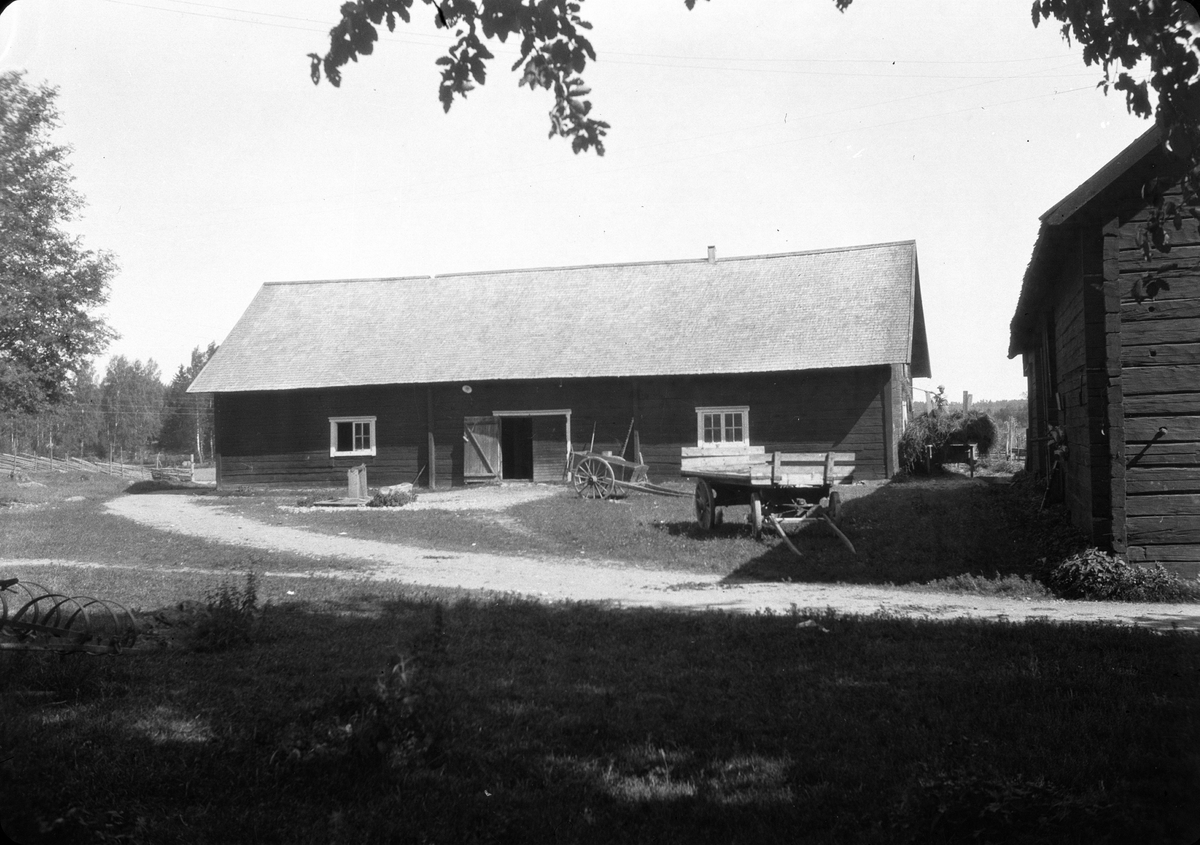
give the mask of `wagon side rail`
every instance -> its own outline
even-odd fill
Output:
[[[827,487],[851,481],[855,470],[856,454],[851,452],[804,452],[792,453],[777,451],[767,454],[763,446],[717,447],[682,447],[680,476],[758,486],[809,488],[814,487]]]

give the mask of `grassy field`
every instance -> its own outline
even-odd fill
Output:
[[[192,572],[41,568],[37,577],[68,592],[111,597],[146,610],[198,599],[187,611],[145,616],[163,649],[95,658],[0,651],[0,820],[16,842],[240,843],[480,842],[1191,843],[1200,832],[1200,637],[1101,626],[924,622],[883,617],[693,614],[546,605],[334,580],[272,577],[260,589],[247,644],[214,653],[205,606],[221,580]],[[957,580],[998,563],[1002,581],[1028,573],[1041,523],[1006,529],[1009,519],[1028,519],[1030,492],[1002,485],[951,480],[871,491],[846,507],[846,524],[870,561],[845,581]],[[51,557],[220,569],[236,594],[245,572],[304,568],[304,561],[174,538],[104,516],[99,505],[123,486],[102,480],[38,479],[45,487],[0,483],[0,535],[5,557]],[[703,568],[732,553],[728,577],[770,578],[773,553],[732,525],[706,539],[688,529],[687,502],[638,496],[615,504],[547,500],[522,506],[510,517],[530,529],[546,524],[546,553],[613,535],[602,554],[644,565]],[[350,515],[337,531],[404,538],[432,514]],[[840,545],[812,531],[805,577],[834,579]],[[489,522],[441,519],[437,543],[478,543]],[[286,523],[281,498],[231,497],[222,501]],[[664,563],[645,556],[621,532],[637,532],[675,556]],[[499,550],[527,533],[500,523],[487,542]],[[1064,541],[1048,522],[1041,548]],[[926,521],[895,537],[908,514]],[[575,523],[553,515],[577,506]],[[938,553],[944,563],[908,559]]]
[[[727,509],[726,523],[707,534],[696,529],[691,498],[669,498],[637,493],[612,501],[581,500],[565,489],[548,498],[515,506],[504,514],[393,510],[384,514],[371,510],[294,511],[297,494],[280,491],[217,498],[220,504],[254,519],[328,533],[462,551],[489,551],[573,559],[602,558],[647,568],[721,575],[730,581],[791,581],[905,585],[1035,596],[1046,595],[1037,581],[1049,565],[1083,545],[1081,537],[1064,525],[1060,513],[1038,510],[1040,492],[1031,485],[1011,485],[1007,476],[972,479],[951,473],[934,479],[847,487],[841,527],[857,547],[854,556],[821,524],[805,528],[798,543],[804,556],[800,559],[773,536],[760,543],[751,537],[744,507]]]
[[[1194,798],[1200,783],[1200,638],[1103,627],[917,622],[883,618],[691,615],[498,601],[451,602],[440,615],[428,598],[371,595],[342,584],[317,601],[267,605],[249,646],[213,655],[182,648],[102,659],[0,652],[0,785],[7,828],[17,841],[178,843],[541,842],[1036,842],[1191,843],[1200,829]],[[380,690],[377,681],[394,654],[404,654],[406,678]]]

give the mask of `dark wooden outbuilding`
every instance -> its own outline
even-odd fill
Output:
[[[1153,180],[1170,186],[1178,171],[1152,129],[1040,218],[1042,222],[1012,323],[1009,357],[1023,356],[1030,407],[1028,468],[1041,476],[1051,475],[1052,489],[1064,499],[1073,523],[1097,543],[1136,562],[1160,562],[1181,572],[1200,573],[1200,238],[1196,220],[1183,211],[1176,220],[1171,204],[1181,202],[1178,186],[1168,188],[1158,208],[1167,214],[1159,234],[1147,225],[1156,206]]]
[[[722,259],[710,249],[708,259],[403,278],[265,284],[190,390],[215,395],[218,484],[344,484],[346,468],[366,462],[372,486],[407,481],[440,485],[495,479],[562,480],[571,448],[634,452],[635,441],[656,480],[677,477],[681,445],[759,443],[769,450],[854,452],[859,479],[888,477],[896,471],[897,440],[911,410],[911,378],[930,374],[915,245],[912,241],[832,250]]]

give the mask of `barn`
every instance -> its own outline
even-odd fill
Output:
[[[214,395],[217,484],[345,484],[347,468],[366,463],[371,486],[408,481],[432,487],[495,480],[561,481],[572,448],[642,455],[655,481],[678,477],[681,446],[762,444],[769,450],[854,452],[858,479],[885,478],[897,471],[897,441],[911,410],[911,378],[930,375],[915,242],[907,242],[723,259],[710,247],[705,258],[685,260],[396,278],[266,283],[189,390]]]
[[[1153,128],[1044,214],[1011,325],[1009,357],[1022,356],[1030,406],[1028,469],[1050,480],[1051,492],[1064,501],[1074,525],[1090,536],[1094,543],[1138,562],[1158,562],[1184,574],[1200,573],[1200,237],[1196,221],[1181,205],[1177,165],[1163,149]]]

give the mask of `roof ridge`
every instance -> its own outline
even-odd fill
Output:
[[[696,258],[625,262],[593,263],[574,265],[530,267],[401,276],[397,277],[371,277],[336,279],[280,280],[265,282],[263,286],[377,282],[392,282],[516,274],[650,266],[671,266],[689,264],[709,264],[707,257]],[[777,253],[764,253],[717,258],[716,264],[743,261],[818,255],[910,245],[916,246],[916,239]]]
[[[395,277],[370,277],[330,279],[286,280],[278,280],[263,282],[263,286],[326,284],[394,281],[427,280],[435,277],[424,273],[424,275],[415,275]]]

